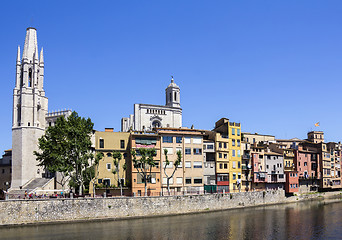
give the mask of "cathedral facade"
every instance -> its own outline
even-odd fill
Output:
[[[171,82],[165,90],[166,100],[166,104],[164,105],[138,104],[134,104],[134,113],[127,118],[122,118],[121,123],[121,131],[126,132],[132,130],[138,131],[151,130],[154,128],[161,127],[179,128],[182,127],[182,110],[180,104],[180,90],[179,86],[175,83],[172,77]]]

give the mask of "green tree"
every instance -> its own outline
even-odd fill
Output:
[[[174,163],[174,169],[171,175],[169,176],[166,171],[167,166],[171,165],[170,164],[170,160],[169,162],[168,157],[167,155],[168,151],[167,149],[164,149],[165,160],[164,171],[165,176],[166,174],[167,180],[167,186],[169,196],[170,194],[170,190],[169,181],[174,175],[180,164],[182,160],[182,154],[180,150],[177,151],[177,159]]]
[[[95,193],[97,180],[99,175],[99,161],[103,159],[104,155],[102,152],[98,152],[95,157],[94,165],[92,165],[92,170],[93,168],[92,174],[94,174],[90,176],[90,182],[92,183],[93,187],[93,197],[95,197]]]
[[[90,166],[89,161],[94,158],[91,149],[91,136],[93,129],[93,124],[90,118],[86,119],[81,117],[74,111],[67,119],[63,116],[57,119],[56,124],[48,128],[43,136],[39,140],[38,144],[40,151],[34,151],[40,166],[43,166],[51,172],[58,172],[71,177],[71,181],[79,188],[79,194],[82,194],[82,192],[86,178],[84,171]]]
[[[115,168],[112,172],[113,172],[115,178],[116,175],[118,184],[120,186],[120,190],[121,196],[123,195],[123,191],[122,189],[123,185],[121,179],[125,178],[124,177],[125,172],[127,168],[126,163],[123,164],[123,169],[121,177],[120,176],[120,162],[122,159],[122,154],[118,151],[113,151],[113,161]]]
[[[156,150],[153,148],[139,148],[138,151],[140,156],[137,160],[136,154],[137,156],[137,152],[133,149],[131,153],[133,161],[134,169],[135,167],[142,178],[143,181],[145,186],[145,196],[147,196],[147,185],[148,181],[151,182],[151,175],[152,167],[156,167],[156,160],[155,162],[154,157],[156,154]]]

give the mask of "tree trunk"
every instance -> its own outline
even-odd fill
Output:
[[[167,178],[167,184],[168,194],[170,197],[170,189],[169,182],[169,178]]]

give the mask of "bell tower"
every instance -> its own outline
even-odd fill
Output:
[[[48,99],[45,95],[43,86],[44,78],[44,68],[43,49],[41,49],[39,58],[37,39],[37,33],[35,28],[29,27],[26,31],[26,36],[21,60],[20,46],[18,46],[16,65],[16,80],[13,92],[13,106],[12,129],[12,177],[11,188],[16,190],[32,179],[42,177],[42,168],[37,166],[38,162],[32,152],[38,150],[38,139],[44,134],[46,122],[45,120],[48,109]]]
[[[171,77],[171,82],[168,86],[165,91],[166,91],[166,106],[171,107],[181,108],[180,107],[180,90],[179,86],[174,83],[174,80],[172,75]]]

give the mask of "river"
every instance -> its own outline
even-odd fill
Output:
[[[26,239],[42,239],[46,240],[55,239],[59,239],[63,240],[70,239],[76,240],[81,239],[119,239],[131,240],[146,239],[193,239],[197,240],[208,239],[218,240],[223,239],[251,239],[255,240],[260,239],[342,239],[342,200],[327,200],[321,201],[302,202],[291,204],[241,209],[186,215],[114,221],[105,221],[41,225],[14,227],[4,227],[0,228],[0,239],[9,239],[13,240]]]

